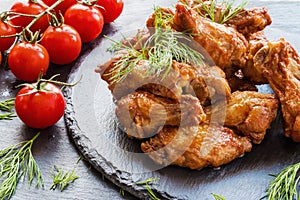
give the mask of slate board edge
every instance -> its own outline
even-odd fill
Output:
[[[72,100],[73,88],[67,88],[67,87],[63,89],[63,93],[66,101],[66,107],[64,117],[65,122],[68,134],[70,135],[74,142],[76,147],[79,151],[90,164],[99,172],[106,178],[114,184],[135,196],[142,199],[151,199],[148,194],[148,191],[142,186],[137,185],[133,181],[131,177],[127,172],[121,171],[115,167],[92,147],[90,140],[85,135],[78,125],[76,120],[75,113]],[[90,51],[84,53],[79,60],[75,64],[72,68],[67,81],[69,83],[73,83],[78,72],[81,64]],[[164,199],[178,200],[183,198],[174,197],[174,196],[162,190],[157,190],[153,189],[154,192]]]

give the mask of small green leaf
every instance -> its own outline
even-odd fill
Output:
[[[63,169],[60,169],[56,166],[54,166],[54,170],[55,169],[51,174],[51,177],[53,181],[53,183],[50,189],[55,190],[58,186],[61,192],[62,191],[63,191],[67,185],[68,185],[72,182],[79,178],[76,174],[75,169],[71,170],[69,170],[66,172],[65,173]]]
[[[214,193],[212,193],[212,194],[215,199],[216,200],[226,200],[225,197],[224,197],[220,195],[218,195]]]

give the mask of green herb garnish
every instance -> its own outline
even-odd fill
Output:
[[[60,191],[63,191],[66,186],[70,183],[74,181],[79,178],[76,174],[75,169],[71,170],[69,170],[65,173],[63,169],[60,169],[56,166],[54,166],[55,170],[56,171],[52,172],[51,178],[53,179],[53,183],[50,189],[55,190],[58,186],[60,189]]]
[[[267,196],[268,200],[287,200],[300,199],[300,198],[298,194],[297,188],[299,185],[299,180],[300,178],[298,174],[300,167],[300,163],[296,163],[285,168],[278,174],[276,175],[272,175],[270,176],[274,176],[274,180],[270,183],[268,188],[267,191]]]
[[[0,114],[0,120],[12,120],[13,117],[16,117],[15,113],[8,113],[6,114]]]
[[[9,112],[11,113],[0,114],[0,120],[10,120],[14,117],[16,117],[16,116],[12,111],[14,107],[15,98],[11,98],[3,101],[0,101],[0,110],[5,112]]]
[[[224,197],[220,195],[218,195],[214,193],[212,193],[212,194],[215,199],[216,200],[226,200],[225,197]]]
[[[172,66],[173,60],[188,64],[192,64],[196,66],[204,64],[202,54],[189,46],[185,43],[191,43],[191,38],[179,32],[173,31],[169,25],[172,21],[171,15],[158,8],[155,8],[154,32],[143,44],[140,37],[138,41],[141,47],[140,51],[135,49],[126,38],[122,38],[130,45],[125,45],[121,42],[117,42],[111,39],[110,39],[113,43],[113,49],[118,50],[124,49],[127,53],[121,57],[114,65],[110,73],[112,82],[121,82],[134,68],[141,60],[146,60],[148,68],[147,75],[150,76],[159,76],[163,73],[162,78],[165,78]]]
[[[124,189],[120,188],[120,192],[119,190],[121,196],[124,197],[125,196],[125,192]]]
[[[150,185],[148,184],[159,180],[159,178],[149,178],[149,179],[135,183],[138,185],[145,185],[146,190],[147,189],[149,197],[153,200],[161,200],[157,197],[156,197],[155,193],[152,190]]]
[[[35,178],[37,181],[36,187],[44,187],[44,182],[39,168],[33,156],[31,151],[34,140],[41,134],[39,133],[30,140],[21,142],[17,144],[8,147],[0,151],[0,173],[1,181],[0,190],[0,199],[10,199],[15,192],[18,183],[21,178],[27,177],[29,185],[30,186]]]
[[[171,26],[173,23],[173,14],[166,12],[160,7],[155,6],[154,9],[154,27],[157,29],[166,29],[170,30],[172,28]]]
[[[3,101],[0,101],[0,109],[1,111],[5,111],[9,112],[12,111],[13,107],[14,109],[15,98],[11,98]]]
[[[193,1],[198,4],[198,5],[194,7],[198,13],[202,16],[210,19],[215,22],[222,24],[233,18],[242,12],[242,11],[248,3],[248,0],[244,0],[239,3],[238,5],[234,6],[235,0],[223,0],[221,3],[217,0],[210,0],[208,4],[207,2],[209,1],[197,0]],[[218,21],[216,21],[216,9],[218,8],[220,7],[218,15]]]

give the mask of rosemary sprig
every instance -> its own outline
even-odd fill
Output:
[[[153,200],[160,200],[155,194],[152,190],[150,185],[148,184],[159,180],[159,178],[148,178],[148,179],[135,183],[138,185],[145,185],[146,190],[147,189],[149,197]]]
[[[226,200],[225,197],[224,197],[220,195],[218,195],[214,193],[212,193],[212,194],[215,199],[216,200]]]
[[[218,0],[211,0],[207,3],[202,0],[195,0],[196,4],[197,2],[198,4],[195,8],[201,16],[206,17],[207,17],[213,21],[221,24],[225,23],[236,16],[240,13],[242,12],[242,11],[248,3],[248,0],[244,0],[239,3],[238,5],[234,6],[235,2],[235,0],[222,0],[221,4]],[[218,10],[220,11],[218,21],[216,21],[216,11],[217,7],[222,8]],[[202,10],[203,11],[205,12],[203,14]]]
[[[60,189],[60,191],[63,191],[66,186],[70,183],[74,181],[79,178],[75,173],[76,173],[75,169],[71,170],[69,170],[66,172],[65,173],[63,169],[59,169],[56,165],[55,167],[54,165],[55,171],[52,172],[51,177],[53,179],[53,183],[50,189],[55,190],[58,186]]]
[[[267,196],[268,200],[287,200],[300,199],[300,198],[298,194],[297,188],[299,185],[299,181],[300,177],[298,174],[298,172],[300,168],[300,162],[295,164],[294,164],[287,167],[283,169],[280,173],[276,175],[271,175],[275,177],[273,181],[269,184],[269,186],[267,190]]]
[[[15,98],[10,98],[6,100],[0,101],[0,110],[2,111],[6,111],[8,112],[12,111],[12,110],[14,107]]]
[[[21,142],[17,144],[8,147],[0,151],[0,177],[3,178],[0,187],[0,199],[10,199],[15,192],[18,183],[21,178],[27,177],[29,186],[30,186],[35,178],[37,181],[36,187],[44,187],[44,182],[39,168],[32,154],[31,149],[33,143],[40,134],[41,133],[37,133],[31,140]]]

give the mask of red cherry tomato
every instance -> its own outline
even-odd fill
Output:
[[[16,33],[16,29],[13,27],[7,24],[8,23],[10,23],[10,21],[9,21],[6,23],[1,20],[0,21],[0,34],[1,36],[12,35]],[[0,51],[4,51],[10,48],[14,42],[15,41],[15,37],[12,37],[8,38],[0,38]]]
[[[67,9],[74,4],[78,2],[75,0],[64,0],[64,1],[54,8],[55,12],[58,14],[60,11],[63,15]],[[50,6],[54,4],[54,3],[58,1],[56,0],[42,0],[46,5]]]
[[[8,64],[12,73],[19,79],[25,81],[30,81],[28,82],[36,81],[38,78],[40,73],[41,73],[45,74],[48,68],[50,62],[49,57],[49,55],[46,49],[42,45],[38,44],[34,44],[23,41],[23,42],[16,44],[11,50],[11,51],[8,56]]]
[[[124,5],[123,0],[99,0],[96,4],[104,8],[100,8],[100,9],[102,13],[104,18],[104,22],[107,23],[113,22],[115,20],[119,17],[122,12]]]
[[[42,4],[36,3],[32,3],[30,0],[26,3],[20,2],[16,2],[11,8],[10,10],[14,12],[20,13],[33,15],[37,15],[43,12],[46,8],[41,5]],[[19,32],[30,23],[33,19],[32,17],[20,16],[16,16],[11,19],[12,23],[16,26],[18,26],[17,31]],[[42,17],[29,29],[33,32],[39,31],[39,29],[42,33],[49,25],[48,18],[50,17],[46,15]]]
[[[46,48],[50,56],[50,60],[52,63],[61,65],[68,64],[76,60],[80,53],[82,44],[80,36],[78,32],[72,27],[68,25],[64,24],[58,27],[50,26],[47,29],[43,34],[42,39],[40,43]]]
[[[80,35],[82,42],[89,42],[93,40],[99,36],[102,31],[104,23],[103,17],[102,14],[96,7],[92,6],[85,5],[81,3],[77,3],[68,8],[64,16],[65,23],[73,27],[77,30]]]
[[[33,128],[42,129],[46,128],[54,124],[63,116],[66,103],[64,99],[63,95],[60,89],[55,85],[51,83],[42,83],[43,87],[40,91],[36,89],[32,86],[26,86],[21,89],[18,93],[15,100],[15,109],[18,116],[26,125]]]

